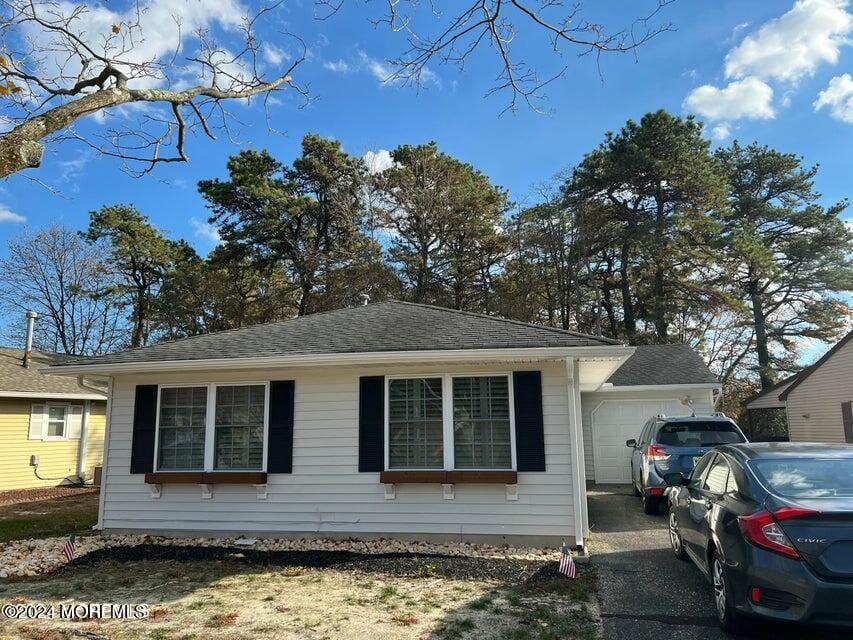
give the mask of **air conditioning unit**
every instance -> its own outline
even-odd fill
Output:
[[[103,467],[101,466],[95,466],[94,469],[94,480],[93,482],[94,486],[99,487],[101,486]]]

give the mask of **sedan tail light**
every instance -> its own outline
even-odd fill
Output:
[[[783,507],[773,511],[762,511],[746,516],[738,516],[738,522],[741,530],[746,540],[759,547],[799,560],[801,556],[799,552],[790,541],[782,529],[779,523],[785,520],[815,514],[815,511],[799,507]]]
[[[663,460],[669,458],[669,455],[666,450],[664,446],[657,444],[652,444],[647,447],[646,455],[649,460]]]

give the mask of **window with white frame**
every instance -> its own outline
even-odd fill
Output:
[[[47,405],[47,426],[45,434],[46,438],[65,438],[67,434],[69,407],[68,405],[52,405]]]
[[[164,386],[160,388],[157,431],[157,471],[195,471],[212,470],[225,471],[248,470],[264,470],[264,444],[267,419],[267,383],[251,384],[212,384],[177,386]]]
[[[388,470],[510,470],[515,468],[513,419],[510,374],[496,374],[389,377],[387,381],[387,439],[386,462]]]

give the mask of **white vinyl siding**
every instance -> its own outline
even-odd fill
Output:
[[[853,339],[844,345],[796,387],[787,398],[786,408],[790,439],[794,441],[813,442],[845,443],[845,437],[842,418],[842,403],[853,401]]]
[[[586,480],[595,481],[595,462],[594,457],[595,435],[592,428],[592,411],[603,402],[619,401],[624,414],[636,417],[636,433],[629,437],[638,438],[643,425],[652,416],[650,412],[659,410],[648,408],[652,405],[672,408],[671,415],[690,415],[690,409],[680,404],[680,399],[689,395],[693,401],[696,415],[714,413],[712,390],[703,388],[680,389],[676,392],[665,389],[658,391],[631,391],[626,386],[625,390],[585,393],[581,394],[584,451]]]
[[[489,372],[485,367],[456,365],[412,367],[343,367],[272,369],[237,374],[253,380],[295,380],[293,473],[268,475],[267,500],[258,500],[253,486],[216,484],[211,499],[203,500],[196,485],[163,485],[160,499],[153,499],[142,475],[129,473],[135,385],[142,384],[185,384],[229,381],[228,371],[179,374],[120,375],[115,378],[110,425],[108,467],[105,472],[103,524],[108,529],[361,535],[439,536],[443,537],[524,536],[533,539],[572,539],[575,534],[567,383],[565,362],[517,364],[519,370],[542,370],[543,414],[547,472],[519,472],[517,501],[508,500],[504,484],[456,484],[454,500],[444,500],[441,484],[397,484],[395,498],[387,501],[377,473],[358,473],[359,376],[430,375]]]

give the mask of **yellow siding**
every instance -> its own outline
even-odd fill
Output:
[[[55,441],[28,440],[31,405],[46,402],[39,399],[24,399],[0,398],[0,490],[55,486],[63,483],[64,478],[75,479],[79,443],[78,439]],[[105,402],[92,401],[89,423],[89,437],[87,449],[86,471],[88,479],[92,477],[94,466],[101,465],[105,425]],[[33,454],[40,455],[39,475],[51,480],[38,480],[28,462]],[[73,404],[82,404],[81,400]]]

